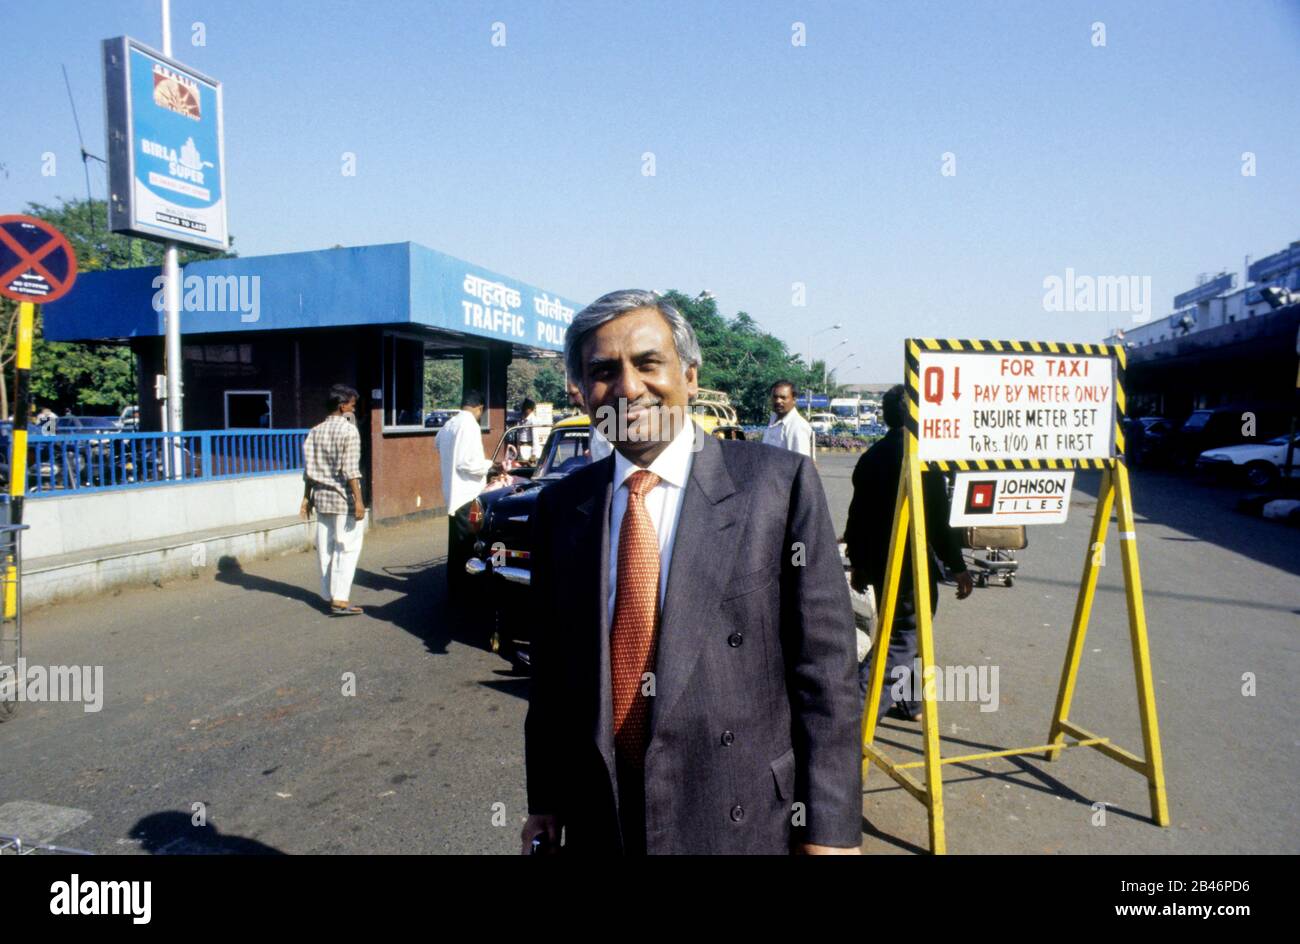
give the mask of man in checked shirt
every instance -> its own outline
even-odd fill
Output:
[[[332,616],[361,614],[362,609],[349,603],[350,590],[362,545],[365,513],[360,486],[360,437],[353,417],[358,397],[357,390],[337,383],[331,389],[327,404],[331,411],[325,420],[310,430],[304,443],[304,469],[305,491],[300,513],[305,520],[314,506],[317,514],[316,542],[321,576],[321,596],[329,602]]]

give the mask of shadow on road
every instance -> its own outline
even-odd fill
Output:
[[[529,677],[525,675],[518,675],[506,670],[496,672],[498,678],[478,683],[486,688],[519,698],[526,701],[529,696]]]
[[[370,589],[395,593],[396,597],[385,604],[365,606],[367,616],[390,623],[420,639],[431,654],[445,654],[450,643],[454,642],[475,648],[485,648],[489,631],[490,613],[469,611],[450,600],[447,594],[446,559],[442,557],[414,564],[384,567],[381,573],[358,568],[354,582],[358,585]]]
[[[1130,473],[1135,513],[1140,518],[1182,532],[1200,541],[1211,543],[1248,558],[1300,576],[1300,534],[1293,528],[1279,522],[1260,519],[1235,511],[1237,503],[1247,493],[1227,485],[1209,484],[1191,475],[1138,468]],[[1099,491],[1100,473],[1079,471],[1076,475],[1075,489],[1095,497]]]
[[[296,599],[309,605],[314,609],[325,614],[328,605],[319,595],[297,585],[264,577],[246,572],[236,558],[229,556],[222,556],[217,563],[217,572],[215,578],[218,582],[240,587],[247,590],[269,593],[281,598]]]
[[[970,775],[957,777],[945,776],[943,780],[945,806],[951,808],[960,802],[961,792],[948,794],[949,787],[973,781],[996,780],[1082,805],[1091,809],[1095,801],[1081,794],[1045,771],[1044,767],[1050,763],[1036,753],[997,758],[1013,765],[1015,769],[999,771],[977,766],[991,761],[966,762],[944,765],[947,770],[958,768]],[[922,848],[895,835],[879,830],[864,815],[863,831],[869,835],[902,849],[916,853],[927,853],[929,848]],[[921,760],[923,755],[918,744],[883,737],[878,734],[874,743],[891,748],[888,755],[896,762],[902,761],[901,751],[914,755],[910,759]],[[871,785],[864,788],[864,794],[880,793],[903,789],[873,764]],[[1004,750],[1008,746],[940,735],[941,744],[957,745],[978,752]],[[1107,801],[1105,812],[1139,822],[1152,823],[1149,813],[1133,811]],[[892,730],[910,734],[917,732],[897,726],[882,726],[880,731]],[[913,769],[911,773],[924,781],[923,770]],[[925,807],[918,802],[918,815],[925,818]],[[1100,763],[1115,763],[1108,758],[1097,757]],[[958,752],[946,750],[944,755],[951,756]]]
[[[483,647],[487,632],[481,615],[461,614],[459,609],[447,600],[445,559],[434,559],[413,564],[385,567],[381,573],[358,567],[353,585],[372,590],[396,593],[396,598],[384,604],[363,605],[364,615],[346,618],[363,620],[368,618],[388,623],[419,638],[432,654],[445,654],[449,643],[453,641],[476,647]],[[316,593],[295,584],[250,573],[233,557],[224,556],[218,562],[215,580],[247,590],[271,594],[280,598],[298,600],[324,615],[328,615],[328,605]]]
[[[194,826],[190,814],[174,811],[165,811],[150,814],[140,819],[130,830],[129,837],[138,840],[145,851],[157,855],[281,855],[285,853],[254,839],[221,833],[214,825]]]

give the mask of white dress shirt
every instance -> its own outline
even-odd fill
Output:
[[[771,414],[768,426],[763,435],[763,443],[803,454],[812,458],[815,450],[815,438],[810,424],[792,407],[782,418],[778,418],[775,413]]]
[[[645,506],[658,537],[660,560],[659,596],[661,613],[666,590],[673,547],[685,489],[693,462],[696,424],[692,421],[684,424],[660,455],[646,469],[658,475],[661,481],[644,496]],[[613,625],[618,579],[618,552],[621,527],[628,503],[627,479],[640,468],[614,449],[613,495],[610,514],[609,581],[607,608],[611,629]]]
[[[614,452],[613,446],[593,423],[591,429],[589,447],[592,463],[600,461]]]
[[[439,453],[443,493],[449,516],[478,495],[484,487],[486,473],[492,468],[492,462],[485,458],[482,443],[482,436],[479,423],[469,411],[461,410],[448,420],[436,436],[436,445]]]

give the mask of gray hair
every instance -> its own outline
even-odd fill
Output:
[[[655,292],[643,290],[620,290],[605,294],[578,313],[568,328],[565,339],[565,363],[570,379],[580,387],[583,375],[582,350],[587,339],[602,325],[622,315],[638,309],[654,309],[663,317],[670,327],[676,351],[684,373],[692,366],[698,367],[702,361],[699,344],[692,326],[672,303]]]

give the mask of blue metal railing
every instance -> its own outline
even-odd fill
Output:
[[[207,430],[172,433],[150,432],[94,432],[50,435],[29,434],[26,494],[33,498],[75,492],[104,491],[301,471],[303,467],[302,448],[308,429],[281,430]],[[11,431],[8,423],[0,427],[4,458],[11,460]],[[5,473],[9,473],[10,462],[6,462]]]

